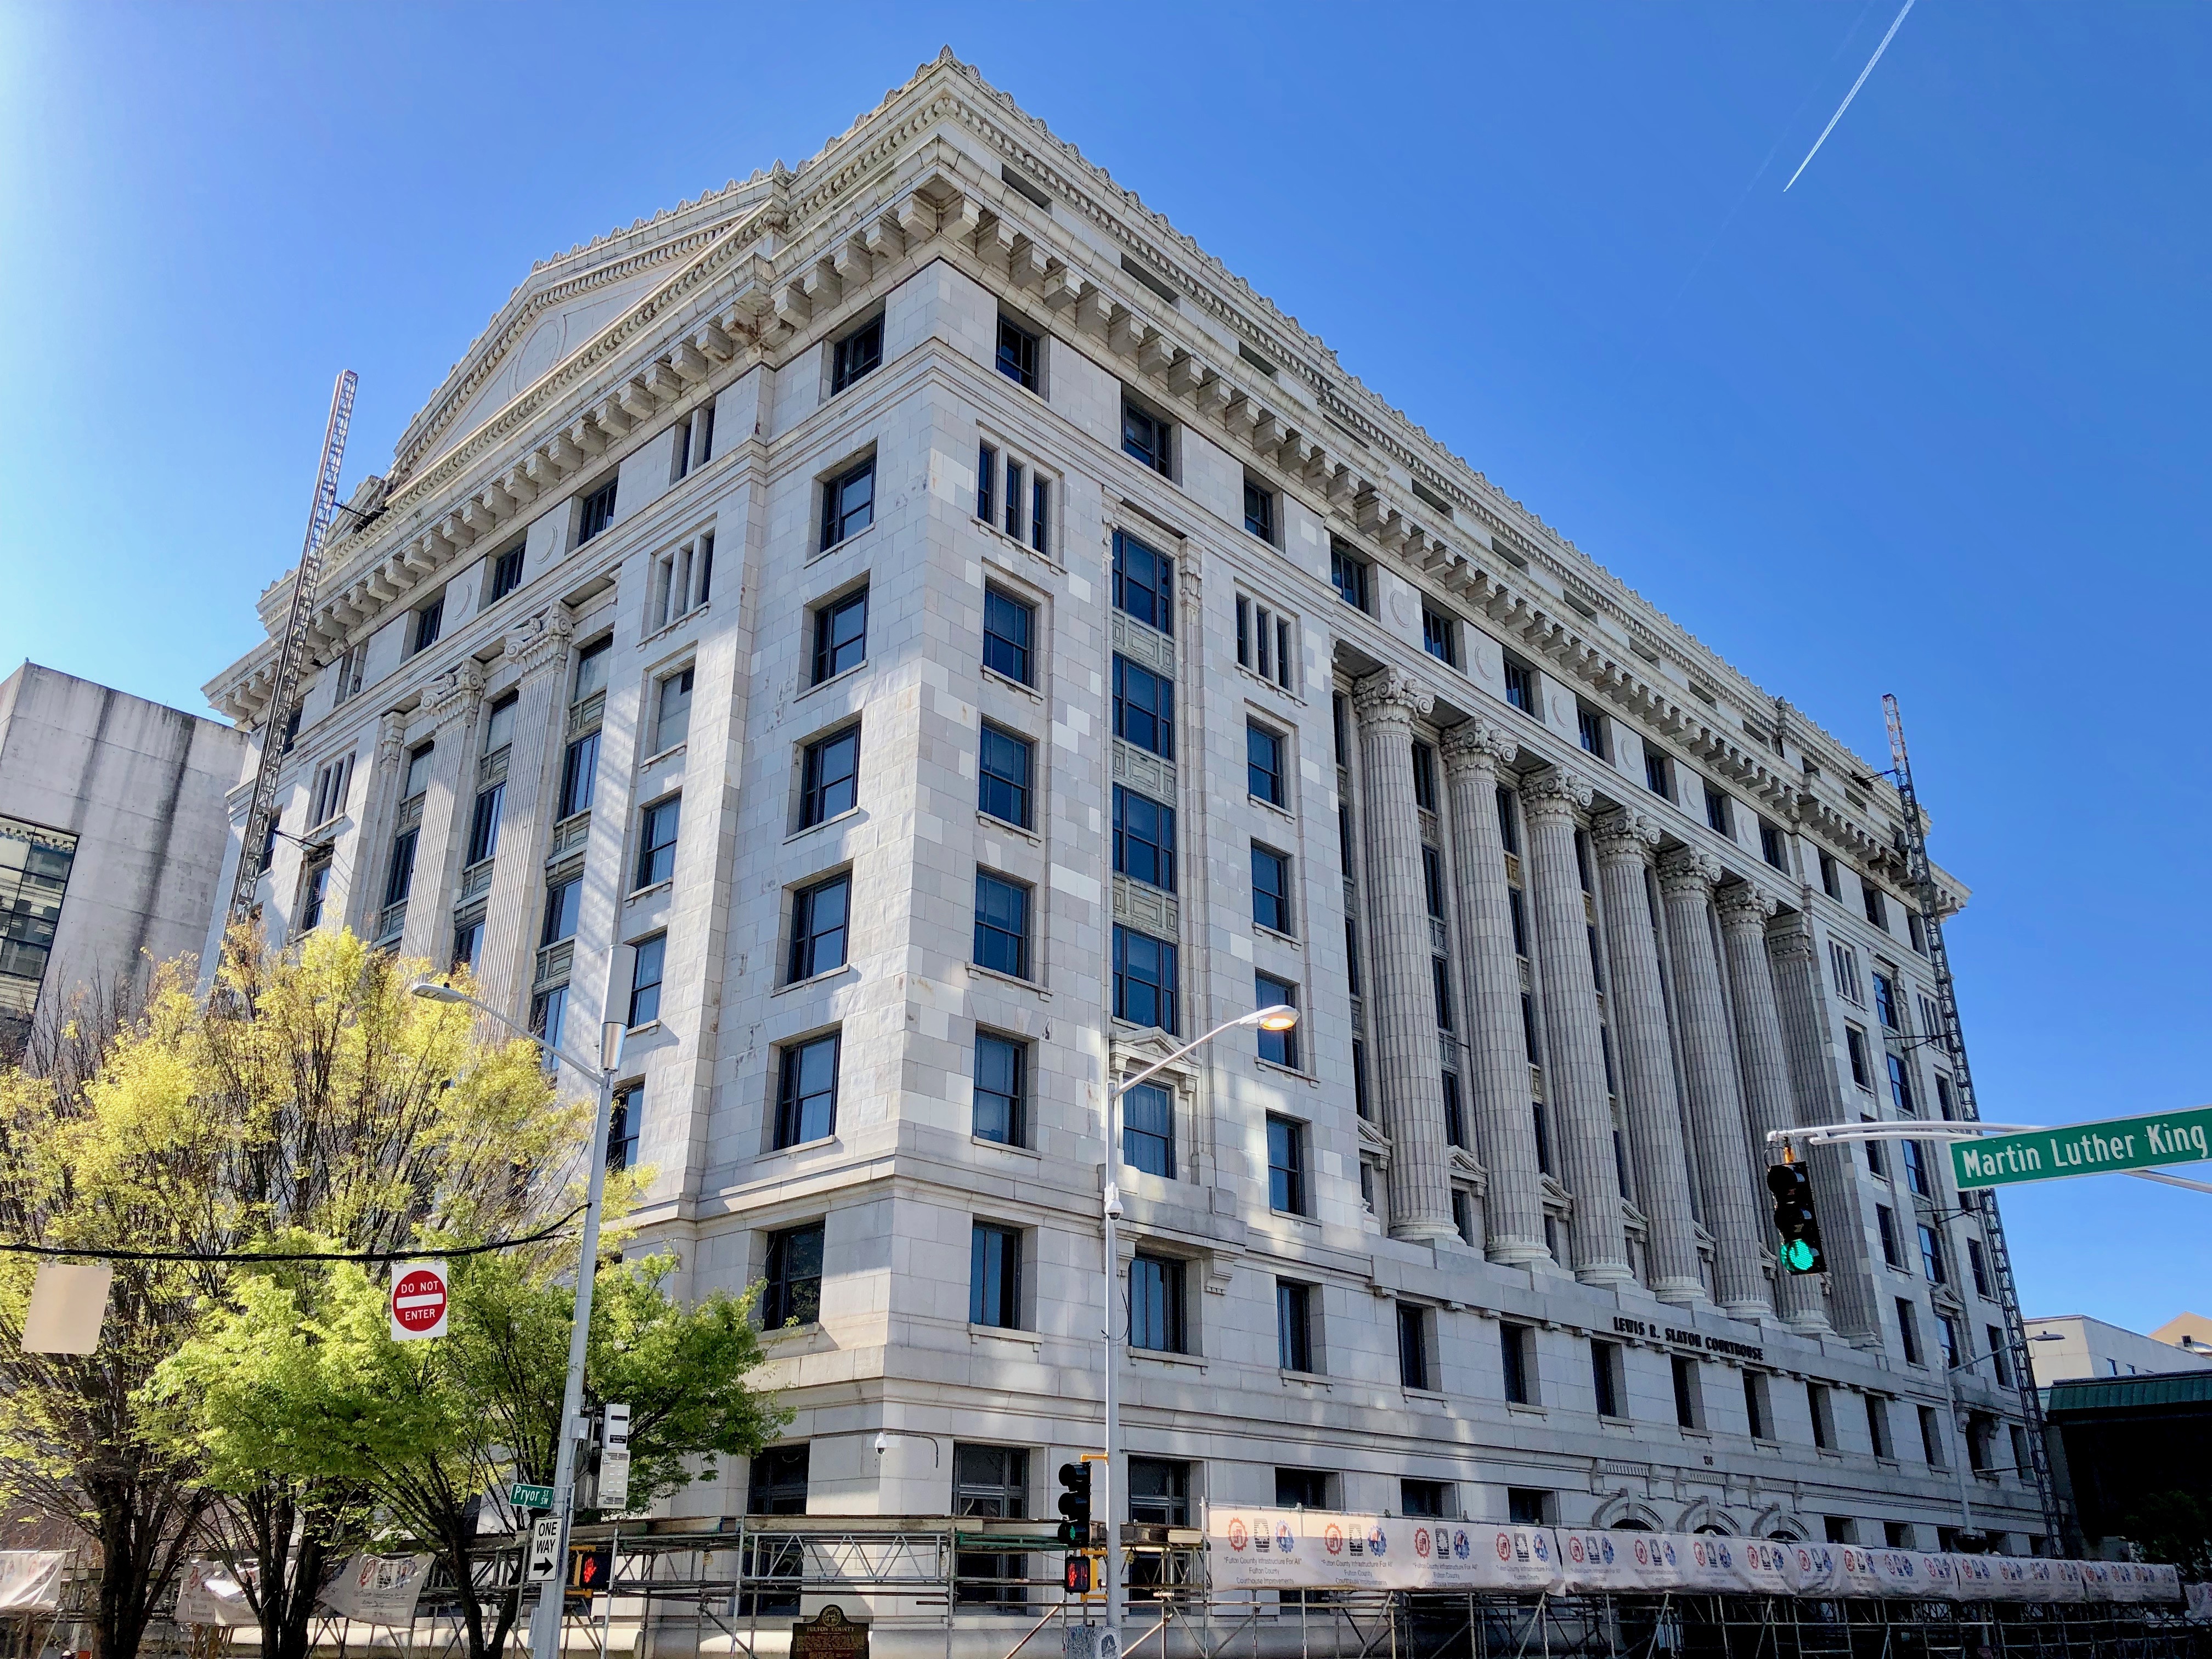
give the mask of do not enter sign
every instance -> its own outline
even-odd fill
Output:
[[[442,1261],[408,1263],[394,1279],[390,1299],[391,1334],[397,1341],[440,1338],[447,1334],[448,1305],[447,1268]]]

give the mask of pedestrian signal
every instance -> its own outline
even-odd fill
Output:
[[[1064,1557],[1064,1589],[1066,1593],[1076,1595],[1088,1594],[1091,1589],[1091,1562],[1088,1557],[1081,1554],[1069,1554]]]
[[[1775,1201],[1773,1221],[1781,1240],[1778,1255],[1785,1272],[1800,1274],[1825,1272],[1825,1261],[1817,1218],[1813,1205],[1809,1173],[1804,1165],[1792,1162],[1770,1166],[1765,1176]]]
[[[1081,1548],[1088,1542],[1091,1512],[1092,1467],[1088,1462],[1072,1462],[1060,1466],[1057,1474],[1062,1489],[1058,1500],[1058,1510],[1063,1520],[1059,1528],[1060,1541],[1070,1548]]]

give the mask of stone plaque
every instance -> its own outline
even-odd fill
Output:
[[[832,1604],[823,1607],[815,1619],[793,1621],[789,1659],[869,1659],[869,1623],[850,1621],[839,1606]]]

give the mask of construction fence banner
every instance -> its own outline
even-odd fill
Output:
[[[317,1597],[321,1609],[342,1618],[371,1625],[405,1627],[413,1623],[419,1598],[434,1559],[430,1555],[379,1556],[363,1553],[349,1559],[340,1571]]]
[[[0,1613],[55,1612],[59,1609],[64,1578],[70,1552],[56,1550],[0,1550]]]
[[[179,1582],[174,1620],[180,1626],[251,1626],[258,1625],[258,1617],[248,1602],[242,1583],[228,1567],[210,1560],[198,1559],[187,1562]]]
[[[1747,1595],[2054,1602],[2172,1602],[2183,1598],[2177,1569],[2171,1566],[1942,1553],[1711,1535],[1544,1528],[1303,1510],[1214,1508],[1207,1523],[1210,1582],[1221,1590],[1368,1589],[1426,1591],[1693,1592]]]

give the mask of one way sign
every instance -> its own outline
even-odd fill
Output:
[[[560,1528],[560,1518],[556,1516],[544,1516],[535,1520],[532,1524],[528,1553],[527,1582],[544,1583],[554,1577],[558,1560]]]

